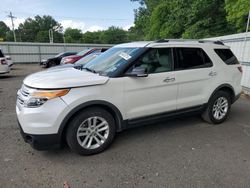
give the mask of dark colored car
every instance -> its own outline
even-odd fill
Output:
[[[61,61],[62,58],[65,57],[77,54],[77,52],[65,52],[57,54],[55,57],[47,58],[49,59],[44,59],[40,62],[40,66],[42,66],[44,68],[48,68],[52,66],[59,65]]]
[[[73,64],[80,59],[92,53],[103,52],[107,50],[109,48],[93,48],[89,49],[86,49],[82,51],[81,51],[75,55],[73,55],[66,57],[62,58],[61,63],[62,64]]]

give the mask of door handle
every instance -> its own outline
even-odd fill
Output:
[[[174,82],[175,80],[175,78],[173,78],[167,77],[167,78],[162,81],[164,82],[168,82],[166,83],[170,82]]]
[[[208,73],[210,74],[208,75],[212,77],[217,75],[217,72],[210,71],[212,72]]]

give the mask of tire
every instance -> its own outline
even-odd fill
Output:
[[[50,62],[47,62],[41,66],[44,68],[49,68],[50,66]]]
[[[231,106],[231,97],[229,93],[224,91],[218,91],[211,97],[209,101],[205,111],[202,114],[202,119],[211,124],[219,124],[225,121],[227,118],[229,114]]]
[[[46,63],[48,62],[44,63],[40,66],[43,68],[48,68],[48,63]]]
[[[115,136],[116,130],[115,121],[112,115],[104,109],[96,107],[92,107],[84,110],[77,114],[72,120],[69,124],[66,134],[66,141],[71,150],[81,155],[91,155],[99,153],[108,148],[113,141]]]

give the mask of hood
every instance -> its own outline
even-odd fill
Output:
[[[30,87],[42,89],[52,89],[67,88],[78,87],[94,85],[105,84],[109,79],[108,77],[102,76],[84,70],[80,70],[73,68],[64,68],[60,69],[53,69],[36,73],[30,75],[24,79],[23,83],[28,86]]]
[[[76,65],[72,64],[64,64],[56,66],[55,66],[48,69],[46,69],[50,71],[51,70],[56,70],[61,69],[74,67]]]

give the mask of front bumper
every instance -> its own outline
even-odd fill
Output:
[[[24,132],[19,122],[18,123],[20,130],[20,132],[25,142],[30,144],[34,149],[39,150],[43,150],[56,149],[61,147],[61,136],[58,134],[39,135],[36,135],[24,133]]]
[[[10,71],[10,67],[7,65],[4,65],[0,66],[0,74],[3,74],[11,72]]]

